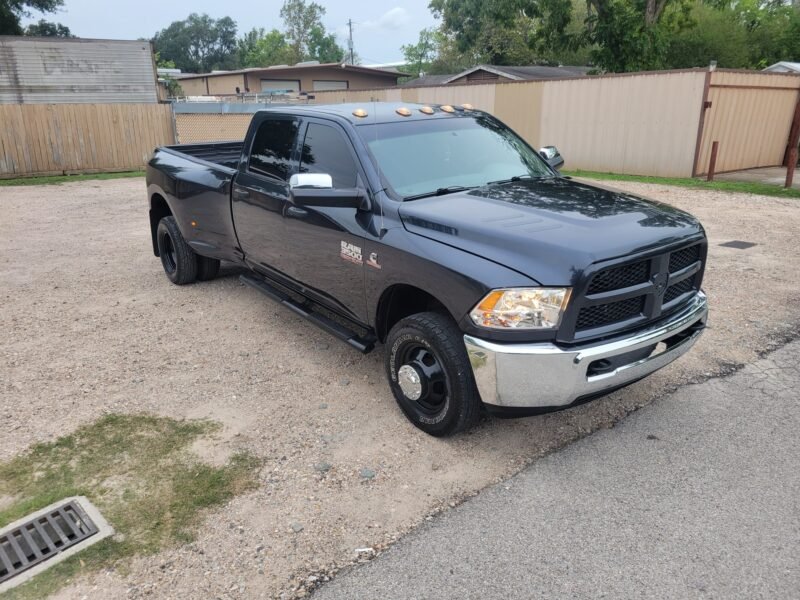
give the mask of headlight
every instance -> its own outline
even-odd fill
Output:
[[[495,290],[486,295],[483,299],[470,313],[470,317],[477,326],[496,329],[542,329],[558,327],[564,310],[568,304],[571,288],[513,288]]]

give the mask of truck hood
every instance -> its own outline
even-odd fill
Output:
[[[607,260],[664,246],[703,233],[702,227],[694,217],[670,206],[611,189],[594,186],[564,178],[548,178],[493,185],[465,192],[404,202],[400,207],[400,217],[408,231],[483,257],[522,273],[543,285],[575,285],[586,267],[597,261]]]

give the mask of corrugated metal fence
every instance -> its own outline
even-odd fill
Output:
[[[353,91],[315,92],[315,103],[389,101],[460,104],[468,103],[492,113],[516,130],[533,146],[556,145],[566,158],[567,168],[643,175],[687,177],[706,172],[712,141],[719,141],[717,172],[782,164],[800,85],[800,76],[719,70],[714,72],[695,70],[640,73],[557,80],[414,88],[399,88]]]
[[[0,104],[0,178],[84,172],[107,172],[141,169],[146,163],[156,146],[174,143],[174,136],[171,106],[162,104],[64,104],[40,105]]]
[[[719,146],[715,172],[721,172],[766,166],[775,166],[783,163],[789,134],[798,101],[800,76],[792,75],[748,73],[716,71],[709,77],[696,170],[696,174],[704,174],[708,172],[712,142],[717,141]]]

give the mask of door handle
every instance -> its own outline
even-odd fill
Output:
[[[286,210],[286,216],[290,218],[298,218],[302,219],[309,215],[308,211],[304,209],[293,206],[289,206]]]
[[[247,199],[251,196],[250,195],[249,191],[240,188],[236,188],[235,190],[234,188],[234,197],[237,199]]]

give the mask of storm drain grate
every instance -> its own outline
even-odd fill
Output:
[[[98,533],[98,527],[75,500],[60,504],[13,528],[0,534],[0,584],[57,555]]]
[[[727,247],[741,250],[748,249],[757,245],[758,244],[746,241],[739,240],[735,240],[724,243],[718,244],[722,247]]]

